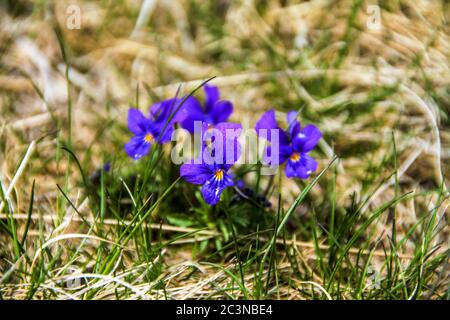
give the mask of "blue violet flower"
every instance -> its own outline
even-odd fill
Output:
[[[202,185],[201,192],[206,203],[210,205],[215,205],[219,200],[222,193],[225,188],[234,186],[233,178],[229,171],[240,155],[241,150],[237,138],[241,131],[241,125],[230,123],[219,123],[212,129],[204,123],[203,128],[203,133],[208,130],[217,130],[223,136],[223,143],[218,144],[222,147],[222,156],[218,159],[214,159],[215,149],[204,140],[205,133],[202,136],[202,147],[198,157],[183,164],[180,168],[180,176],[189,183]],[[226,136],[230,132],[226,130],[238,130],[238,135]],[[205,149],[212,158],[205,156]],[[232,150],[233,154],[227,154],[227,150]],[[227,148],[230,144],[233,144],[232,148]]]
[[[150,109],[150,114],[148,118],[138,109],[129,109],[128,114],[128,128],[134,135],[124,147],[125,150],[128,155],[136,161],[147,154],[154,143],[160,143],[162,144],[170,141],[173,130],[173,124],[178,121],[184,118],[181,113],[176,110],[180,102],[180,99],[168,99],[153,105]],[[173,116],[174,111],[178,112]]]
[[[322,136],[321,132],[316,126],[309,124],[302,128],[300,124],[296,119],[297,111],[291,111],[287,113],[287,119],[288,127],[286,131],[279,127],[276,121],[274,110],[270,110],[263,114],[255,126],[258,136],[266,138],[269,142],[265,155],[270,154],[274,143],[278,143],[278,149],[279,153],[274,164],[280,165],[286,162],[285,173],[287,177],[292,178],[292,177],[304,179],[308,178],[312,172],[316,171],[318,164],[308,153],[315,148]],[[271,129],[278,130],[279,141],[272,141]],[[265,135],[261,134],[263,129],[267,130]]]
[[[188,97],[183,105],[183,113],[185,114],[185,118],[180,123],[182,127],[192,133],[194,132],[194,122],[199,121],[207,123],[209,126],[213,126],[219,123],[227,121],[233,111],[233,106],[231,102],[226,100],[220,100],[220,94],[219,89],[215,86],[206,84],[203,88],[205,95],[205,99],[204,106],[202,106],[199,100],[194,97]]]

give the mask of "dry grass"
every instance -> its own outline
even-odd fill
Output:
[[[63,216],[58,216],[58,191],[56,184],[65,185],[69,196],[86,219],[95,219],[79,187],[80,174],[58,148],[62,143],[57,131],[68,134],[68,101],[65,65],[55,31],[56,25],[61,27],[70,66],[71,136],[74,153],[84,156],[79,160],[91,171],[102,165],[105,153],[114,158],[127,138],[116,127],[125,123],[127,108],[136,102],[136,91],[139,86],[139,103],[146,106],[152,100],[174,96],[181,82],[182,92],[187,93],[204,79],[216,76],[212,81],[235,106],[234,121],[245,119],[251,125],[262,112],[273,106],[281,112],[303,105],[305,117],[323,129],[325,138],[320,145],[320,167],[324,168],[336,153],[340,158],[336,187],[336,207],[343,208],[350,206],[350,194],[359,199],[392,173],[393,168],[382,161],[392,149],[392,133],[394,129],[397,152],[399,191],[394,177],[383,182],[365,208],[368,212],[405,191],[426,192],[448,183],[450,174],[450,7],[443,1],[382,1],[382,30],[368,30],[366,6],[375,1],[363,1],[352,21],[352,9],[358,1],[317,0],[305,2],[269,0],[265,1],[213,1],[211,5],[203,1],[145,1],[148,6],[141,7],[141,1],[125,0],[116,5],[108,1],[63,0],[59,1],[18,1],[20,12],[15,15],[6,10],[0,10],[0,177],[21,235],[27,216],[32,181],[36,180],[33,220],[28,236],[38,238],[43,234],[46,242],[54,240],[63,262],[71,256],[65,252],[66,235],[72,235],[80,241],[80,218],[68,204]],[[224,270],[235,266],[232,253],[224,255],[221,269],[192,253],[190,242],[214,238],[216,230],[206,230],[169,245],[160,256],[167,266],[152,283],[144,280],[148,264],[134,265],[135,250],[131,244],[122,253],[113,275],[89,283],[100,288],[91,298],[106,299],[116,297],[116,290],[130,291],[129,298],[159,298],[190,299],[224,297],[217,288],[233,286],[234,281]],[[439,205],[437,224],[443,228],[432,244],[440,247],[434,254],[446,252],[449,242],[449,199],[440,204],[436,193],[399,202],[396,207],[398,235],[403,235],[428,212]],[[47,290],[54,290],[58,298],[85,298],[89,288],[67,291],[54,284],[68,280],[71,275],[59,271],[65,263],[48,271],[52,274],[41,285],[35,297],[45,299]],[[323,279],[313,272],[309,282],[294,279],[290,286],[279,286],[277,296],[284,299],[304,299],[305,295],[294,287],[304,287],[321,292]],[[293,239],[292,246],[306,267],[313,270],[317,257],[312,240],[300,241]],[[7,275],[16,264],[11,261],[12,244],[8,235],[4,234],[0,236],[0,274]],[[392,216],[387,214],[377,221],[374,237],[389,246]],[[74,3],[81,7],[81,30],[69,30],[65,27],[67,6]],[[27,298],[28,285],[26,281],[19,283],[3,283],[2,296],[19,298]],[[286,209],[298,195],[300,185],[287,179],[282,180],[284,200]],[[403,260],[412,259],[416,238],[410,237],[402,248]],[[277,271],[288,276],[293,272],[286,256],[281,252]],[[319,201],[329,187],[319,183],[311,192],[312,201]],[[98,241],[116,241],[91,238],[86,241],[83,250],[94,255]],[[33,148],[23,172],[14,180],[19,164],[28,148]],[[161,229],[170,234],[193,231],[164,224]],[[254,275],[248,274],[245,279],[248,291],[255,285]],[[33,242],[28,242],[31,258],[36,254]],[[343,297],[350,297],[351,288],[343,286]],[[164,290],[155,288],[159,281],[165,282]],[[3,203],[1,219],[8,218]],[[383,262],[382,250],[377,250],[376,256]],[[87,278],[97,276],[87,273],[78,277]],[[238,290],[227,293],[231,296],[239,295]],[[157,223],[151,226],[157,230],[162,227]],[[323,242],[322,250],[327,252],[327,244]],[[368,182],[372,170],[376,176]],[[354,248],[353,255],[358,256],[358,248]],[[89,267],[94,261],[83,261]],[[111,218],[110,225],[119,223]]]

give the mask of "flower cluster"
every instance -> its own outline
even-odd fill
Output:
[[[176,98],[165,100],[151,106],[148,117],[136,109],[130,109],[128,113],[128,128],[134,135],[125,146],[125,151],[133,160],[138,160],[149,152],[153,143],[163,144],[170,141],[176,124],[190,133],[201,136],[201,145],[199,155],[181,165],[180,170],[180,176],[186,181],[192,184],[202,185],[201,192],[205,202],[211,205],[217,204],[224,189],[236,185],[230,170],[240,157],[242,151],[238,140],[242,127],[238,124],[227,122],[233,111],[233,104],[229,101],[220,99],[220,93],[217,87],[210,85],[203,86],[205,97],[203,105],[197,98],[191,96],[185,99]],[[280,165],[286,163],[285,170],[286,176],[307,179],[317,168],[317,163],[309,154],[321,138],[321,132],[316,126],[312,125],[301,126],[296,119],[298,112],[292,111],[287,114],[288,127],[284,131],[277,123],[274,109],[264,113],[254,127],[259,137],[264,138],[270,142],[265,154],[276,152],[275,161],[267,164],[274,165]],[[275,131],[277,134],[273,136],[264,133]]]

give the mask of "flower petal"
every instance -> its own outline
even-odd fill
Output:
[[[220,199],[221,194],[224,188],[222,188],[209,182],[209,180],[205,183],[201,189],[201,192],[204,199],[207,204],[212,205],[216,205],[217,203]]]
[[[160,123],[162,124],[155,124],[153,130],[156,141],[161,144],[171,141],[172,134],[174,130],[173,125],[164,123]]]
[[[222,182],[222,186],[225,187],[231,187],[235,185],[234,181],[231,174],[226,173],[227,170],[225,170],[224,176]]]
[[[181,122],[181,126],[185,129],[189,131],[190,133],[194,133],[194,122],[197,121],[203,121],[205,118],[204,112],[200,103],[195,97],[189,97],[184,103],[182,108],[182,112],[185,116],[184,120],[182,121]]]
[[[219,90],[216,86],[212,85],[206,84],[203,88],[205,95],[205,110],[206,112],[210,112],[215,104],[220,98],[220,94]]]
[[[315,126],[310,124],[304,127],[293,139],[293,145],[294,149],[300,152],[308,152],[312,150],[316,146],[320,139],[321,139],[322,135],[319,129]]]
[[[195,164],[191,161],[184,164],[180,168],[180,176],[185,180],[190,183],[195,184],[203,184],[213,175],[213,171],[211,167],[205,164]]]
[[[231,102],[223,100],[224,101],[220,101],[216,102],[209,114],[213,120],[213,124],[217,124],[218,123],[227,121],[233,111],[233,106]]]
[[[149,109],[150,111],[150,115],[154,118],[158,116],[161,112],[162,110],[162,101],[156,103],[151,105]]]
[[[288,112],[286,118],[288,126],[288,131],[290,135],[291,139],[292,139],[299,133],[301,129],[301,125],[300,124],[296,119],[297,119],[298,111],[293,110]]]
[[[317,162],[312,158],[306,154],[302,153],[300,156],[300,160],[296,161],[289,159],[286,165],[285,173],[288,178],[297,177],[295,178],[307,179],[313,171],[314,172],[317,168]]]
[[[146,131],[150,120],[146,118],[140,110],[132,108],[128,110],[128,129],[133,133],[136,135],[140,135],[145,134]]]
[[[264,129],[271,130],[269,129],[274,129],[278,128],[278,127],[275,116],[275,112],[273,109],[264,113],[261,117],[257,122],[255,126],[255,129],[259,136],[259,130]]]
[[[288,159],[292,152],[292,149],[290,145],[282,144],[284,145],[279,145],[278,151],[278,155],[272,155],[272,152],[276,152],[274,147],[273,146],[273,145],[267,147],[266,153],[263,158],[264,164],[273,166],[276,165],[280,165],[282,164]]]
[[[226,136],[227,130],[241,130],[242,128],[242,126],[241,125],[237,123],[226,122],[222,122],[217,124],[213,127],[219,130]]]
[[[224,172],[221,182],[217,180],[214,175],[212,176],[206,181],[201,190],[204,199],[207,204],[211,205],[215,205],[219,201],[222,191],[227,187],[233,186],[234,184],[233,180],[232,180],[231,176]]]
[[[139,136],[135,136],[131,138],[129,142],[124,146],[125,151],[128,155],[129,156],[135,160],[138,160],[149,152],[151,145],[151,143],[145,142],[144,137],[145,136],[140,135]]]
[[[285,145],[289,143],[289,138],[285,131],[278,127],[275,117],[275,111],[272,109],[263,114],[256,124],[255,127],[258,136],[263,138],[271,142],[274,140],[276,133],[278,133],[279,143]],[[278,132],[274,132],[275,129]]]
[[[294,110],[290,110],[292,111],[287,112],[286,118],[288,125],[289,125],[295,121],[296,121],[297,115],[298,115],[298,111]]]
[[[318,164],[316,160],[305,153],[302,153],[301,156],[300,161],[302,165],[306,170],[306,173],[309,174],[317,170]]]
[[[165,123],[169,121],[172,123],[178,122],[184,120],[185,115],[182,111],[184,104],[180,106],[182,99],[178,98],[170,98],[172,99],[167,99],[155,104],[151,106],[150,111],[151,114],[154,118],[154,123]]]
[[[238,139],[242,132],[242,127],[240,124],[234,123],[225,122],[221,122],[214,126],[213,128],[219,131],[223,137],[223,141],[222,145],[223,149],[223,160],[222,164],[226,164],[230,166],[234,164],[239,158],[241,154],[241,146]]]
[[[181,111],[182,107],[178,107],[182,100],[178,98],[173,98],[171,99],[167,99],[155,104],[150,107],[150,116],[155,120],[150,122],[150,124],[147,130],[152,134],[159,143],[165,143],[171,140],[173,129],[174,124],[184,119],[184,115]]]
[[[298,172],[297,174],[298,166],[298,162],[294,162],[290,160],[289,159],[286,165],[285,170],[286,177],[290,178],[297,177],[298,177]]]

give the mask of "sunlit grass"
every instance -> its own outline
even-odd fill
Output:
[[[80,31],[65,28],[66,1],[14,1],[14,7],[0,11],[0,164],[0,297],[4,299],[430,299],[448,299],[448,183],[450,150],[449,109],[450,94],[448,5],[439,0],[423,7],[386,0],[382,4],[383,30],[374,32],[366,28],[366,1],[311,1],[299,4],[289,1],[263,1],[254,6],[232,1],[183,1],[158,5],[149,13],[136,2],[79,1],[83,17]],[[287,110],[298,110],[302,124],[315,123],[325,134],[313,156],[319,160],[319,171],[308,180],[287,179],[281,171],[271,177],[261,175],[261,165],[244,165],[235,170],[236,179],[245,180],[247,195],[235,188],[226,189],[219,204],[213,208],[205,203],[198,187],[179,179],[179,166],[170,162],[170,145],[157,146],[144,158],[136,162],[127,157],[122,147],[130,136],[125,123],[129,106],[146,112],[149,105],[164,98],[192,94],[201,98],[196,89],[210,79],[234,105],[232,120],[252,126],[262,113],[274,107],[282,117]],[[303,36],[307,44],[301,48],[292,39]],[[147,15],[148,22],[141,27],[135,22]],[[413,14],[418,11],[425,22]]]

